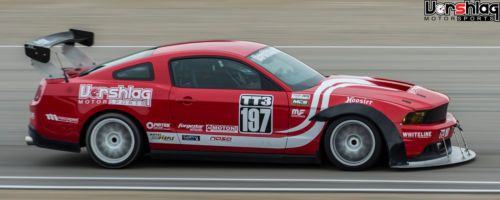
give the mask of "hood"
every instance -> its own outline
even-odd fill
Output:
[[[445,95],[419,86],[406,82],[381,78],[376,78],[356,76],[336,75],[332,75],[322,82],[315,88],[311,88],[312,92],[322,88],[319,87],[331,87],[331,86],[343,84],[344,87],[340,87],[335,90],[332,95],[352,96],[365,98],[375,100],[384,101],[411,108],[415,110],[426,110],[434,108],[449,102],[449,98]]]

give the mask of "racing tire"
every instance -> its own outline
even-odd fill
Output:
[[[323,142],[324,149],[330,162],[340,169],[350,171],[359,171],[368,169],[374,165],[378,160],[381,154],[382,146],[383,145],[378,128],[370,121],[358,116],[345,116],[333,121],[327,128]]]
[[[116,113],[108,113],[96,117],[90,124],[86,134],[86,144],[88,152],[93,161],[102,167],[106,168],[115,169],[127,167],[141,157],[143,148],[143,143],[140,130],[132,120],[126,116]]]

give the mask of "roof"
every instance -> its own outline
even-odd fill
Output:
[[[233,53],[238,54],[245,57],[261,48],[268,46],[263,44],[252,42],[246,41],[224,40],[212,40],[210,41],[198,41],[182,43],[171,44],[158,47],[154,53],[155,55],[162,54],[180,53],[184,52],[197,51],[225,52],[229,52]]]

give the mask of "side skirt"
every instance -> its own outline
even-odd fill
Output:
[[[301,164],[305,163],[314,164],[320,164],[321,160],[319,156],[311,155],[299,155],[277,154],[267,154],[245,153],[214,152],[190,151],[169,151],[153,150],[148,154],[150,155],[164,159],[178,160],[199,161],[211,161],[234,162],[244,162],[267,163],[278,163]]]

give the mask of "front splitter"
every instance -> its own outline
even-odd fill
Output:
[[[436,167],[456,164],[463,163],[471,161],[475,159],[477,154],[474,151],[459,147],[455,146],[452,146],[451,151],[451,153],[447,156],[442,157],[434,159],[421,161],[411,161],[406,165],[402,165],[392,166],[392,168],[399,168],[403,169],[408,168],[406,169],[415,168],[421,168]]]

